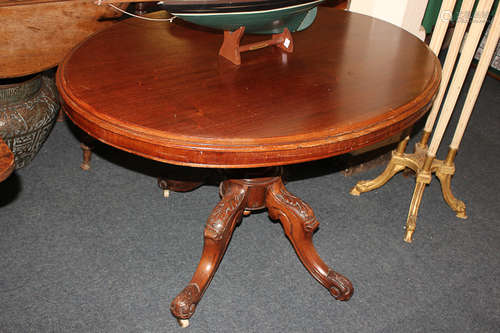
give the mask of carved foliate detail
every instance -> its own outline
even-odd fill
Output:
[[[312,232],[319,227],[319,223],[317,220],[311,207],[306,203],[299,198],[287,191],[283,184],[280,184],[279,191],[273,192],[273,196],[280,202],[285,205],[293,211],[302,221],[303,227],[306,232]]]
[[[207,221],[204,236],[217,241],[222,239],[229,223],[238,213],[238,212],[243,210],[242,204],[246,195],[244,188],[240,187],[235,187],[226,192],[224,196],[214,209]]]
[[[180,319],[189,319],[193,314],[195,312],[196,306],[200,299],[200,289],[196,283],[191,283],[181,291],[181,293],[175,298],[171,304],[170,309],[174,316]]]
[[[329,284],[328,289],[333,297],[338,300],[345,301],[349,300],[353,293],[354,289],[351,282],[347,278],[340,274],[330,269],[326,278]]]

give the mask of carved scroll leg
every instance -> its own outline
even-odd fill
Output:
[[[242,186],[235,184],[231,184],[226,191],[223,197],[212,212],[207,222],[204,233],[204,246],[201,259],[195,272],[189,284],[173,301],[170,308],[173,315],[178,319],[181,326],[186,327],[189,323],[189,319],[193,314],[197,305],[213,277],[223,256],[235,227],[237,223],[241,218],[246,205],[246,189]]]
[[[290,240],[295,250],[301,261],[313,277],[326,288],[330,291],[331,295],[338,300],[349,300],[353,293],[354,289],[351,282],[345,277],[329,268],[322,260],[319,256],[313,244],[312,239],[313,232],[319,225],[310,206],[287,191],[282,182],[278,181],[269,186],[266,198],[266,205],[271,218],[280,220],[284,229],[285,233]]]
[[[361,180],[351,189],[350,194],[355,196],[359,196],[362,193],[371,191],[378,188],[382,186],[386,183],[396,174],[407,167],[397,162],[397,158],[403,155],[407,145],[410,138],[408,135],[407,137],[399,143],[397,149],[392,152],[392,156],[386,168],[379,176],[374,179],[370,180]]]

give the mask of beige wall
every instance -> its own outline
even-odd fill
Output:
[[[423,40],[425,37],[425,32],[421,24],[422,19],[427,5],[428,0],[350,0],[347,8],[351,11],[375,17],[384,20],[401,27]]]

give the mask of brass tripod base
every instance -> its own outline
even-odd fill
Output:
[[[414,231],[415,231],[418,212],[426,185],[430,183],[432,173],[434,173],[440,181],[443,197],[445,201],[456,214],[460,218],[467,218],[465,204],[454,196],[451,190],[451,178],[455,172],[454,160],[457,152],[455,149],[450,149],[445,160],[438,160],[433,157],[427,155],[427,147],[419,142],[415,147],[415,152],[411,154],[404,153],[410,137],[406,137],[392,153],[392,157],[385,170],[375,179],[359,181],[350,192],[353,195],[358,196],[362,193],[376,189],[382,186],[397,173],[407,168],[412,169],[416,174],[416,183],[406,223],[405,242],[411,243]]]

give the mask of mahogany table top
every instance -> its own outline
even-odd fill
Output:
[[[99,140],[116,147],[149,158],[173,164],[204,167],[240,168],[281,165],[314,160],[348,152],[390,137],[416,122],[428,109],[438,89],[441,73],[439,61],[423,42],[400,28],[370,17],[329,8],[320,8],[315,23],[305,31],[293,33],[295,49],[290,55],[274,46],[242,54],[242,64],[237,66],[216,55],[223,39],[222,33],[193,26],[179,21],[172,23],[128,19],[96,34],[73,50],[59,67],[57,82],[68,116],[80,127]],[[269,37],[245,35],[242,44],[263,40]],[[162,11],[152,15],[157,18],[166,16]]]

